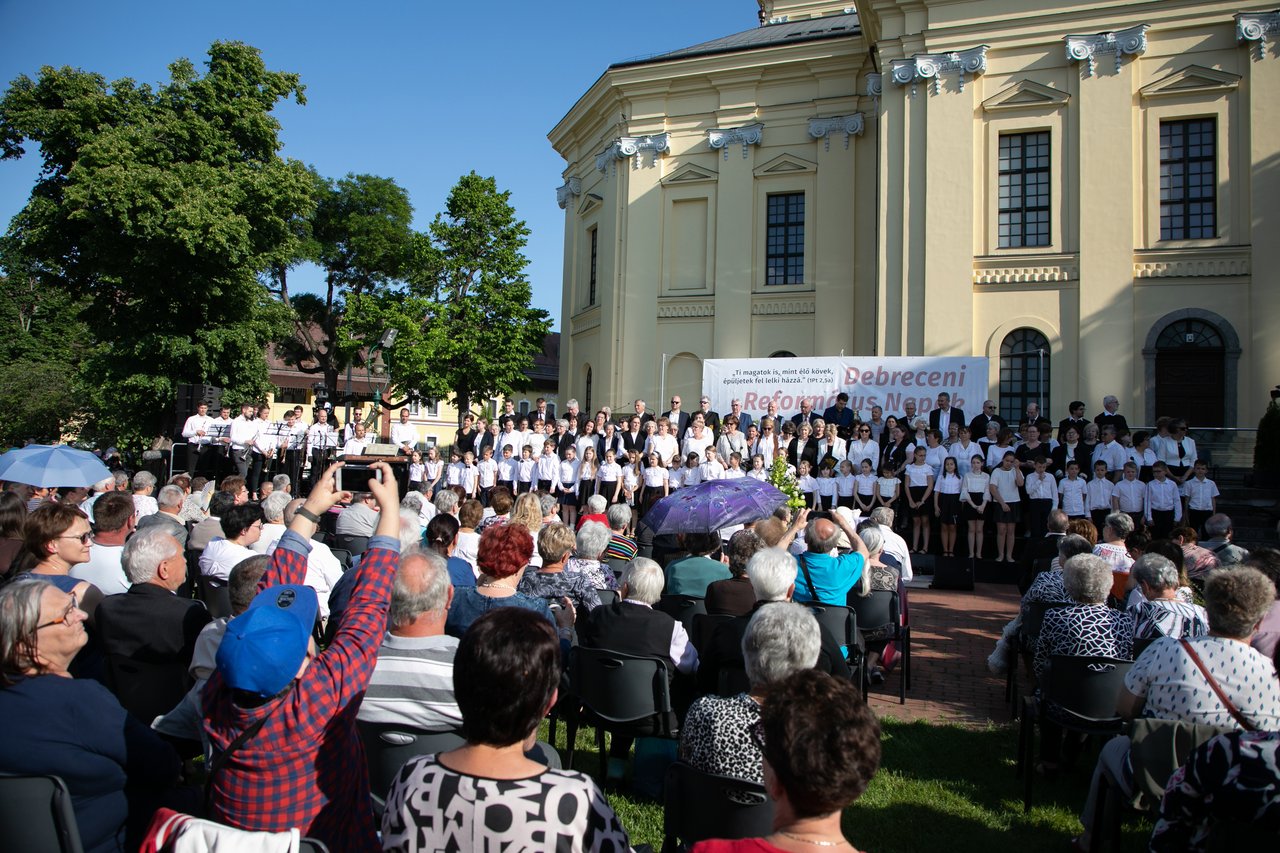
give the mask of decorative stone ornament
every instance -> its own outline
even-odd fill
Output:
[[[1064,36],[1067,58],[1073,61],[1084,61],[1088,64],[1086,76],[1093,76],[1096,69],[1096,55],[1100,53],[1114,53],[1116,73],[1121,70],[1123,55],[1140,55],[1146,51],[1147,47],[1146,31],[1150,25],[1141,24],[1124,30],[1085,35],[1077,34]]]
[[[564,184],[556,189],[556,193],[557,203],[560,209],[565,209],[571,199],[580,195],[581,191],[581,182],[579,178],[575,177],[568,177]]]
[[[855,113],[847,116],[836,116],[824,118],[813,118],[809,120],[808,127],[809,135],[815,139],[824,139],[824,149],[829,151],[830,143],[830,133],[844,133],[844,148],[849,149],[850,136],[861,135],[864,129],[864,121],[862,113]]]
[[[941,79],[945,74],[958,74],[959,91],[963,92],[966,76],[983,74],[986,69],[986,56],[989,46],[984,44],[965,50],[940,54],[918,54],[909,59],[892,61],[892,80],[899,85],[910,85],[912,98],[916,93],[917,84],[923,80],[932,82],[933,94],[941,94]]]
[[[748,148],[752,145],[758,145],[762,142],[763,123],[753,123],[742,127],[725,129],[719,128],[708,130],[708,143],[712,149],[722,149],[724,153],[724,159],[728,161],[728,147],[733,144],[740,144],[742,148],[742,155],[744,159],[748,157]]]
[[[659,154],[670,151],[669,133],[663,133],[638,137],[621,137],[611,143],[596,156],[596,169],[605,174],[618,160],[632,158],[632,169],[640,169],[642,162],[642,152],[650,152],[650,166],[655,165]]]
[[[1235,16],[1237,32],[1237,41],[1242,42],[1254,42],[1254,58],[1259,62],[1266,57],[1265,41],[1268,36],[1280,33],[1280,10],[1268,13],[1240,13]]]

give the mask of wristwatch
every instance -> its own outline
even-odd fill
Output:
[[[318,525],[321,523],[321,518],[303,506],[298,508],[294,514]]]

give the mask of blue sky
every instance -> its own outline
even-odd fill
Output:
[[[361,3],[212,0],[201,2],[132,0],[0,0],[0,86],[25,73],[34,77],[42,65],[72,65],[116,79],[156,82],[167,79],[169,62],[186,56],[201,67],[212,40],[241,40],[260,49],[269,68],[301,74],[309,104],[278,107],[285,155],[315,165],[323,175],[368,173],[391,177],[408,190],[415,209],[415,228],[425,228],[458,178],[470,170],[496,178],[532,231],[527,251],[534,303],[559,321],[564,213],[554,203],[564,164],[545,135],[611,62],[673,49],[755,27],[757,4],[749,0],[645,0],[641,2],[470,2],[367,0]],[[0,162],[0,222],[4,226],[24,206],[37,171],[38,158],[31,150],[23,160]],[[319,284],[318,270],[292,275],[291,284]]]

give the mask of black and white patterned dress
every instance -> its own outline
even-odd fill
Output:
[[[686,763],[704,772],[759,783],[763,782],[762,753],[752,731],[760,722],[760,706],[744,692],[730,697],[704,696],[692,703],[681,731],[680,756]]]
[[[398,853],[460,853],[464,851],[555,851],[561,853],[628,851],[630,847],[626,831],[594,781],[577,771],[549,769],[535,776],[517,780],[500,780],[462,774],[440,765],[433,754],[411,760],[401,769],[389,792],[382,824],[383,850]]]
[[[1045,615],[1034,656],[1034,670],[1039,677],[1053,655],[1064,655],[1082,657],[1106,657],[1127,660],[1132,659],[1134,621],[1131,615],[1100,605],[1076,605],[1049,610]]]
[[[1187,638],[1206,636],[1209,630],[1207,615],[1202,607],[1175,599],[1145,600],[1137,606],[1131,605],[1127,610],[1136,618],[1135,639],[1156,638],[1160,637]]]

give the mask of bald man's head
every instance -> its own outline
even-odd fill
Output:
[[[817,553],[828,553],[836,548],[840,532],[838,527],[830,520],[823,518],[818,518],[808,524],[805,535],[805,541],[809,551]]]

